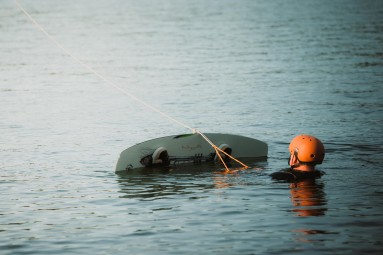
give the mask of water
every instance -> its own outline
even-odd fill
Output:
[[[381,1],[167,1],[70,1],[65,4],[47,0],[21,1],[24,6],[49,33],[76,56],[126,90],[181,121],[204,132],[226,132],[258,138],[269,143],[269,159],[265,162],[248,162],[253,168],[230,175],[216,174],[220,166],[205,165],[115,175],[114,168],[120,152],[131,145],[156,137],[189,132],[184,128],[167,120],[105,84],[61,51],[28,21],[12,1],[2,0],[0,11],[0,107],[0,158],[0,228],[0,254],[290,254],[380,254],[383,222],[381,175],[383,168],[383,102],[383,6]],[[326,144],[327,156],[320,169],[327,173],[314,183],[300,183],[297,187],[271,181],[268,174],[286,167],[288,142],[301,132],[314,134]]]

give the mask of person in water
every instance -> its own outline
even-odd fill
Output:
[[[283,180],[291,182],[295,182],[303,180],[310,179],[320,178],[323,174],[323,172],[316,169],[316,164],[321,164],[324,158],[325,154],[325,149],[323,144],[320,140],[313,136],[305,134],[301,134],[292,139],[290,143],[289,148],[290,155],[288,163],[290,165],[289,169],[282,170],[271,174],[271,177],[276,180]]]

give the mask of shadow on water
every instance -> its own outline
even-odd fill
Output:
[[[241,161],[251,166],[248,170],[242,167],[229,167],[233,171],[229,174],[223,174],[224,169],[223,165],[211,163],[210,164],[182,165],[169,167],[147,168],[135,169],[128,172],[119,172],[117,180],[121,188],[122,198],[133,198],[145,200],[153,200],[173,197],[179,195],[187,195],[204,192],[208,190],[227,188],[235,185],[236,181],[235,177],[247,171],[255,171],[262,170],[263,166],[262,162],[266,159],[255,161]]]

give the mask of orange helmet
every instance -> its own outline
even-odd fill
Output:
[[[313,136],[305,134],[302,134],[295,137],[291,142],[289,146],[289,150],[291,155],[295,155],[299,162],[303,163],[316,164],[321,164],[323,160],[325,155],[325,151],[324,146],[320,140]]]

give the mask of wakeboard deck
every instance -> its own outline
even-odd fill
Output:
[[[150,140],[137,144],[122,151],[118,160],[115,171],[118,172],[131,170],[141,168],[156,166],[168,166],[180,164],[210,162],[218,159],[213,147],[198,133],[193,134],[186,134],[162,137]],[[268,150],[268,145],[264,142],[256,139],[238,135],[215,133],[203,133],[214,144],[235,158],[239,159],[244,158],[267,158]]]

